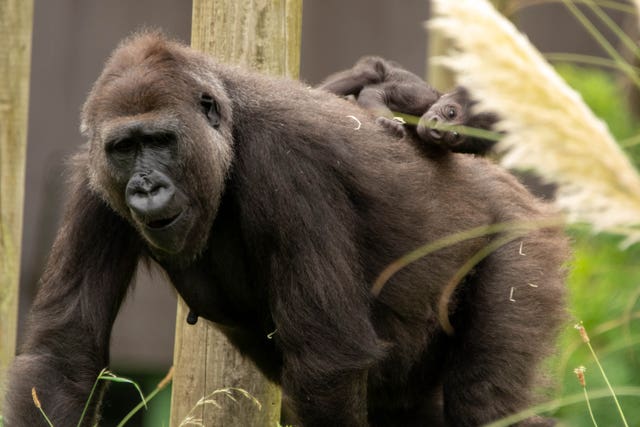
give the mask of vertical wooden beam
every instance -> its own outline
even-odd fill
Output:
[[[199,419],[207,426],[275,426],[280,417],[280,395],[279,388],[265,379],[250,362],[242,357],[212,324],[201,319],[193,327],[185,323],[188,310],[183,301],[179,301],[178,307],[174,358],[175,372],[172,399],[171,426],[178,426],[187,416]],[[275,75],[298,76],[302,11],[302,0],[193,0],[192,47],[213,55],[222,61],[241,65]],[[221,394],[216,395],[214,400],[221,406],[207,404],[194,407],[200,398],[227,387],[237,387],[245,390],[258,400],[263,407],[260,411],[250,400],[235,394],[236,403]]]
[[[222,61],[240,65],[270,74],[297,78],[299,74],[300,52],[300,42],[302,19],[302,0],[242,0],[238,1],[228,0],[220,1],[194,0],[193,5],[192,30],[192,47],[211,54]]]
[[[3,389],[5,372],[15,353],[16,338],[23,206],[28,104],[33,6],[33,0],[0,0],[0,396],[4,396]],[[0,397],[0,413],[2,413],[2,401]]]
[[[450,42],[439,33],[428,28],[427,59],[427,80],[431,86],[442,92],[450,91],[455,84],[454,74],[450,69],[434,60],[440,56],[444,56],[451,47]]]
[[[494,6],[499,12],[504,13],[504,11],[510,7],[513,2],[513,0],[491,0],[491,2]]]
[[[450,41],[437,32],[428,28],[427,64],[427,80],[432,86],[441,91],[449,91],[455,84],[455,80],[453,71],[431,59],[446,55],[447,51],[452,47]],[[502,12],[509,7],[513,0],[491,0],[498,11]]]

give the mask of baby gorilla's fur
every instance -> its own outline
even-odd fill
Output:
[[[441,94],[416,75],[404,69],[396,63],[379,57],[364,57],[351,68],[329,76],[319,87],[340,96],[353,96],[358,104],[378,116],[377,122],[397,137],[403,137],[410,133],[414,141],[416,136],[420,141],[420,148],[429,155],[441,153],[443,149],[447,151],[484,155],[490,151],[496,141],[463,134],[447,128],[460,125],[490,131],[498,116],[490,113],[472,114],[473,102],[464,88],[459,87],[448,93]],[[421,117],[417,126],[408,124],[396,117],[394,113]]]
[[[497,141],[464,134],[449,128],[459,125],[475,129],[490,130],[497,121],[497,115],[490,113],[481,113],[473,114],[472,110],[474,103],[470,98],[467,90],[459,86],[452,91],[444,94],[422,115],[416,128],[416,133],[422,142],[438,146],[454,152],[484,155],[488,153]],[[444,129],[440,128],[444,124]]]

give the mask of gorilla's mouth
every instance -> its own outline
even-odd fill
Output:
[[[440,140],[442,137],[442,132],[439,130],[434,128],[430,128],[428,131],[429,135],[435,140]]]
[[[166,228],[174,224],[179,218],[182,214],[182,211],[174,216],[169,217],[160,219],[156,219],[145,223],[146,227],[153,230],[158,230]]]
[[[171,210],[143,220],[138,223],[141,227],[142,234],[147,243],[159,253],[170,254],[175,254],[179,253],[183,250],[189,230],[192,228],[192,220],[188,209],[179,210],[177,214],[175,210]]]

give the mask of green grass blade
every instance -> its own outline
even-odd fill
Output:
[[[97,385],[104,373],[108,372],[107,368],[103,368],[100,372],[95,381],[88,397],[85,403],[85,405],[82,412],[77,424],[77,427],[80,427],[85,416],[96,389]]]
[[[633,71],[633,67],[627,63],[621,55],[617,52],[616,48],[609,43],[600,31],[593,24],[576,6],[571,0],[561,0],[566,7],[582,25],[592,37],[607,53],[618,65],[622,71],[636,86],[640,88],[640,77]]]
[[[637,44],[603,11],[601,7],[591,0],[583,0],[584,2],[605,25],[609,30],[613,32],[624,45],[630,51],[638,58],[640,58],[640,51]]]
[[[117,376],[111,372],[107,372],[98,378],[105,381],[109,381],[117,383],[122,383],[129,384],[135,387],[138,393],[145,408],[146,408],[146,404],[144,395],[138,384],[134,381],[127,378]]]
[[[559,408],[582,403],[585,395],[581,392],[560,398],[541,404],[529,408],[525,410],[487,425],[484,427],[507,427],[521,421],[541,413],[549,412]],[[618,387],[618,395],[623,396],[628,396],[640,398],[640,387],[627,387]],[[602,388],[591,392],[589,395],[591,400],[595,400],[610,397],[610,391],[606,388]]]
[[[145,397],[142,397],[142,401],[137,404],[120,422],[116,427],[122,427],[140,410],[144,407],[146,408],[146,404],[149,402],[161,391],[172,381],[174,369],[172,365],[167,374],[158,384],[154,390]]]

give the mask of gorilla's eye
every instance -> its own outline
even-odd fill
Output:
[[[202,93],[200,97],[200,105],[203,113],[204,113],[212,127],[218,128],[220,124],[220,115],[219,106],[216,100],[210,95],[206,93]]]
[[[446,114],[447,116],[450,120],[455,119],[456,115],[457,117],[457,112],[455,108],[451,106],[449,106],[446,111]]]
[[[122,154],[126,154],[130,153],[135,150],[136,146],[136,142],[130,138],[123,138],[125,139],[120,139],[108,142],[107,145],[107,151],[111,153]]]

